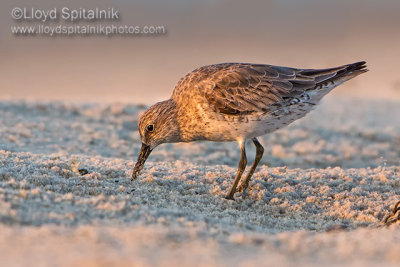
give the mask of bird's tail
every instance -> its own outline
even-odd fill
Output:
[[[359,75],[368,71],[366,68],[366,61],[362,61],[358,62],[341,66],[335,68],[321,69],[309,69],[303,70],[299,73],[306,76],[310,76],[314,78],[316,82],[315,89],[321,89],[330,84],[333,84],[335,87],[340,84]]]
[[[328,93],[334,88],[342,83],[368,71],[366,68],[366,61],[363,61],[354,63],[341,66],[335,68],[319,69],[305,69],[300,71],[299,74],[313,78],[315,82],[315,86],[312,88],[306,89],[312,96],[313,99],[317,101],[319,100]]]
[[[336,75],[336,76],[332,78],[340,83],[342,83],[368,71],[365,60],[360,62],[352,63],[353,64],[344,65],[342,70],[338,71]]]

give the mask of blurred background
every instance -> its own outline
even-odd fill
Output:
[[[40,0],[8,1],[0,2],[0,99],[14,99],[125,102],[150,104],[169,97],[176,83],[183,75],[200,66],[224,62],[247,62],[311,68],[332,67],[365,59],[371,71],[336,89],[333,94],[362,98],[381,98],[400,99],[400,80],[398,63],[400,59],[400,0],[335,0],[275,0],[264,1],[214,0],[159,0],[131,1],[127,0],[60,1]],[[164,25],[168,34],[151,36],[102,36],[74,37],[16,36],[11,33],[11,25],[22,25],[12,19],[10,13],[14,7],[39,8],[103,8],[114,7],[120,11],[121,19],[115,23],[126,25]]]

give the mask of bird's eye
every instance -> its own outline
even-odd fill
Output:
[[[154,130],[154,125],[151,124],[146,126],[146,130],[149,132],[153,132]]]

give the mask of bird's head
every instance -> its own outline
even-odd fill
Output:
[[[145,162],[153,149],[163,143],[180,142],[180,134],[179,125],[177,121],[176,103],[172,100],[168,100],[162,102],[156,103],[147,110],[144,113],[140,118],[138,128],[141,138],[142,144],[138,159],[133,171],[132,179],[136,178],[142,169]]]

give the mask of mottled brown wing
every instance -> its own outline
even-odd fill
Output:
[[[356,63],[328,69],[300,69],[268,65],[233,63],[228,63],[206,66],[198,69],[189,74],[180,81],[174,91],[175,96],[179,94],[178,91],[190,88],[197,87],[208,103],[210,107],[221,113],[231,115],[244,115],[259,112],[268,112],[273,105],[281,104],[289,98],[301,96],[305,91],[312,90],[337,78],[342,77],[352,71],[363,69],[365,62]]]
[[[228,66],[221,66],[221,69],[209,77],[216,85],[205,88],[204,95],[210,105],[214,106],[220,113],[232,115],[242,115],[261,112],[268,112],[271,106],[283,102],[285,98],[300,96],[304,91],[315,87],[319,80],[329,79],[336,73],[329,71],[322,76],[304,75],[300,73],[300,70],[292,68],[267,65],[241,64],[233,64]],[[211,81],[205,82],[208,84],[213,84]]]

